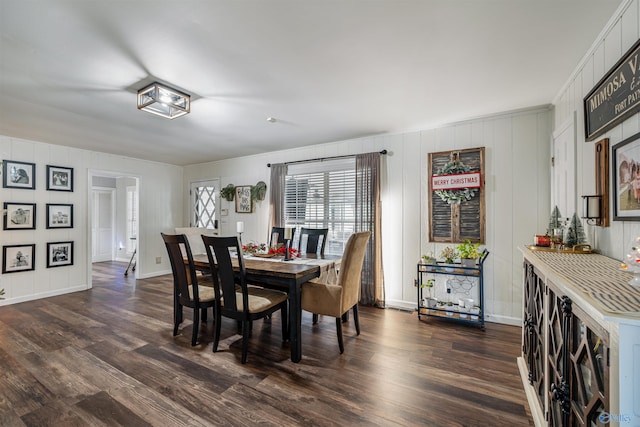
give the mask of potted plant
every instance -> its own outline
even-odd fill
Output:
[[[220,196],[226,200],[230,202],[234,200],[235,194],[235,186],[232,184],[228,184],[228,185],[220,190]]]
[[[468,238],[465,242],[461,243],[457,246],[457,250],[460,255],[461,261],[461,265],[464,267],[475,267],[476,261],[479,258],[480,254],[478,249],[480,245],[479,243],[471,243]]]
[[[437,299],[432,296],[432,291],[435,284],[435,279],[432,278],[427,280],[421,284],[421,288],[428,290],[427,291],[427,297],[423,297],[423,306],[429,308],[435,308],[437,303]]]
[[[251,196],[252,200],[257,201],[261,201],[265,199],[266,195],[266,191],[267,187],[265,182],[263,181],[259,181],[256,185],[251,187]]]
[[[0,299],[4,299],[3,297],[5,293],[4,287],[3,289],[0,289]]]
[[[454,261],[458,256],[457,250],[455,248],[447,246],[441,252],[440,256],[444,259],[444,263],[447,264],[454,264]],[[451,271],[454,269],[451,267],[445,267],[446,272],[447,271]]]
[[[430,251],[425,254],[421,256],[421,263],[426,264],[434,264],[436,263],[436,259],[434,255],[433,256],[433,252]]]

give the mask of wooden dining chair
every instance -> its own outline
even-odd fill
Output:
[[[357,307],[359,298],[362,268],[367,244],[371,234],[368,230],[352,234],[347,241],[340,266],[337,284],[320,283],[316,280],[312,280],[303,284],[301,289],[302,309],[315,314],[325,315],[335,317],[339,348],[342,354],[344,350],[342,327],[342,316],[353,308],[353,316],[357,334],[360,335],[360,330]]]
[[[208,257],[214,282],[214,288],[216,297],[215,324],[213,351],[217,352],[221,328],[221,315],[241,322],[243,339],[241,362],[246,364],[249,336],[252,322],[280,310],[282,318],[282,337],[285,342],[288,337],[288,297],[286,293],[254,286],[248,286],[244,261],[237,237],[212,237],[203,235],[202,237]],[[232,261],[233,257],[237,260],[239,271],[234,271]]]
[[[193,258],[187,237],[183,234],[171,235],[161,233],[167,250],[172,270],[174,282],[174,325],[173,336],[177,336],[179,326],[183,320],[183,307],[193,308],[192,346],[196,346],[200,319],[202,313],[202,320],[206,321],[206,310],[210,307],[215,311],[215,293],[211,279],[196,275]]]
[[[284,235],[285,233],[285,228],[283,227],[272,227],[269,243],[269,247],[276,247],[279,245],[285,246],[285,239]]]
[[[325,247],[328,233],[328,228],[322,228],[318,229],[302,227],[298,236],[298,240],[297,247],[301,253],[308,253],[312,254],[319,253],[324,256]]]

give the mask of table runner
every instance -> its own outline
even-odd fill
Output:
[[[559,252],[530,251],[537,257],[547,264],[552,270],[563,276],[575,287],[591,296],[601,308],[608,312],[618,314],[640,316],[640,288],[629,285],[633,275],[620,269],[621,262],[598,254],[567,254]]]

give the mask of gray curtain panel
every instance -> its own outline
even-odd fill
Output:
[[[360,303],[380,307],[385,307],[384,279],[382,265],[381,216],[380,184],[381,164],[381,155],[377,152],[356,155],[356,231],[371,231],[371,236],[365,256],[361,279],[361,290]]]
[[[285,190],[285,180],[288,170],[288,166],[283,163],[271,165],[270,188],[270,217],[271,227],[284,227],[284,216]],[[269,242],[271,237],[271,236],[265,241]]]

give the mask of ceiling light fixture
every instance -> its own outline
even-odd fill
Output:
[[[190,95],[184,93],[157,82],[155,82],[138,91],[137,105],[138,109],[170,119],[173,119],[184,115],[190,112]]]

